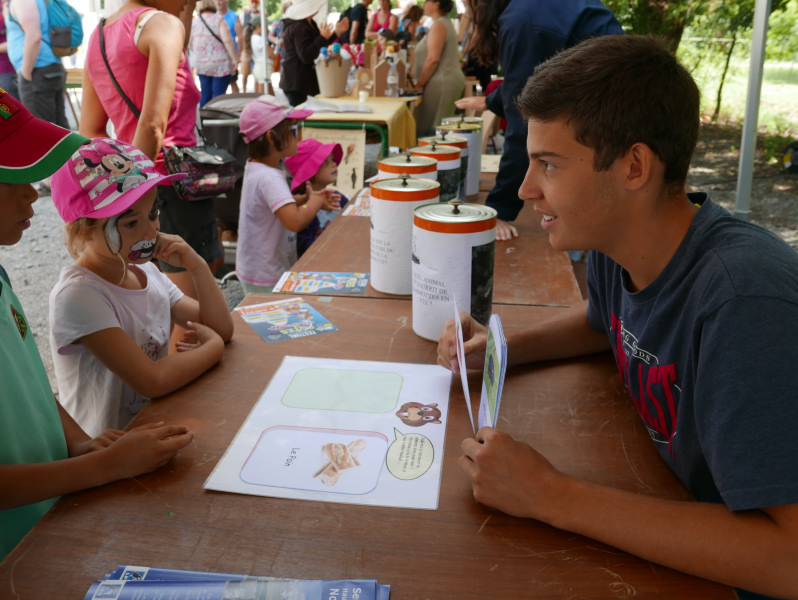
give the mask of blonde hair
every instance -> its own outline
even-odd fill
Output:
[[[198,9],[198,13],[210,12],[215,13],[217,12],[217,8],[214,0],[201,0],[198,4],[197,11]]]
[[[91,236],[93,230],[97,229],[101,221],[100,219],[95,219],[86,217],[82,217],[74,221],[66,224],[65,235],[65,240],[67,248],[72,258],[77,259],[83,252],[87,241]]]

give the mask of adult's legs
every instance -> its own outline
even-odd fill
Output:
[[[211,97],[214,98],[225,93],[229,84],[230,80],[230,76],[212,77],[212,93]]]
[[[19,99],[26,108],[35,116],[65,128],[69,127],[65,109],[65,92],[66,72],[60,62],[34,69],[31,81],[25,80],[22,76],[18,76]]]
[[[207,102],[211,100],[213,96],[213,85],[212,81],[214,78],[208,75],[203,75],[199,74],[201,98],[200,101],[200,107],[204,106]]]
[[[291,106],[296,106],[303,103],[307,100],[307,94],[300,92],[288,90],[283,90]]]

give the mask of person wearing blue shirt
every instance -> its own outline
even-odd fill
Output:
[[[503,82],[488,97],[472,96],[457,100],[456,106],[462,109],[489,110],[507,120],[503,150],[495,183],[486,200],[487,205],[496,209],[498,214],[497,239],[507,240],[518,235],[511,222],[515,220],[523,205],[517,194],[526,169],[526,127],[514,103],[536,66],[560,51],[591,37],[610,34],[622,34],[623,30],[611,11],[598,0],[466,0],[471,11],[473,28],[469,38],[467,50],[469,56],[485,66],[495,64],[497,58],[503,74]]]

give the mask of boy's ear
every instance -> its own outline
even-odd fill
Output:
[[[625,187],[630,191],[638,191],[650,182],[657,172],[663,170],[657,168],[661,162],[657,156],[647,144],[641,142],[637,142],[629,149],[622,159],[624,162],[624,169]]]

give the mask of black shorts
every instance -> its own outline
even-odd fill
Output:
[[[171,185],[162,185],[157,187],[157,195],[160,211],[160,232],[178,235],[184,239],[206,262],[210,263],[224,256],[223,249],[218,237],[215,205],[213,199],[190,201],[183,200],[177,193]],[[160,261],[161,270],[165,272],[181,272],[185,269]]]

